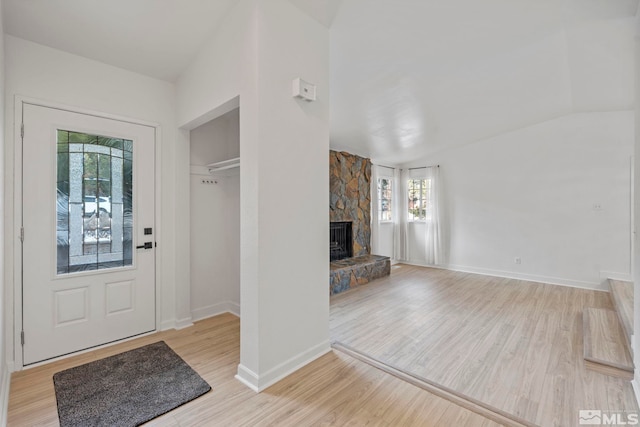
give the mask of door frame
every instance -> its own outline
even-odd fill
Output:
[[[154,214],[155,218],[156,240],[159,244],[160,251],[156,250],[155,257],[155,331],[142,335],[146,335],[159,331],[161,326],[162,286],[161,264],[158,259],[162,252],[162,242],[163,232],[161,212],[161,190],[162,186],[161,173],[161,129],[158,123],[117,115],[69,105],[16,95],[14,101],[13,146],[14,151],[13,162],[13,173],[14,179],[12,187],[13,215],[12,221],[13,227],[5,231],[7,240],[11,242],[10,246],[13,254],[13,263],[5,267],[13,269],[13,297],[7,296],[7,301],[12,301],[13,333],[13,371],[31,368],[113,344],[110,343],[51,359],[24,367],[21,337],[21,332],[23,328],[23,299],[22,295],[23,279],[23,264],[22,243],[20,238],[23,221],[23,145],[21,128],[23,115],[23,104],[28,104],[119,121],[150,127],[154,129],[155,161],[154,165],[155,195]],[[122,339],[123,342],[140,336]],[[11,315],[8,311],[5,318],[9,319]]]

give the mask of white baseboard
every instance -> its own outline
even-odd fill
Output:
[[[633,281],[632,277],[630,273],[621,273],[617,272],[601,271],[600,274],[600,279],[605,281],[608,279],[631,282],[632,281]]]
[[[0,373],[0,426],[7,426],[7,417],[8,407],[10,388],[10,379],[11,375],[8,366],[4,366],[0,367],[3,370]]]
[[[271,369],[261,375],[255,373],[241,364],[238,367],[238,371],[236,377],[239,381],[258,393],[308,364],[332,350],[329,341],[327,340],[293,357]]]
[[[172,329],[180,330],[192,326],[193,322],[224,313],[231,313],[240,318],[240,305],[234,302],[228,301],[193,310],[190,317],[185,318],[178,320],[173,319],[164,321],[160,324],[160,331]]]
[[[259,379],[258,375],[240,363],[238,366],[238,371],[235,378],[248,387],[257,393],[260,392],[259,385]]]
[[[181,319],[175,321],[175,329],[178,330],[193,326],[193,319],[189,317]]]
[[[161,322],[160,324],[159,331],[163,331],[173,329],[175,329],[176,325],[175,319],[170,319],[172,320],[166,320]]]
[[[608,291],[606,280],[599,283],[552,277],[515,272],[464,266],[456,265],[431,265],[424,263],[413,261],[400,261],[404,264],[427,267],[484,275],[542,283],[578,288],[602,291]]]
[[[196,309],[191,312],[193,322],[225,313],[229,313],[233,314],[238,317],[240,317],[240,305],[237,303],[231,301],[227,301]]]

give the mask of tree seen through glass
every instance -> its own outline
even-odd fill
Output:
[[[380,222],[392,221],[392,180],[389,178],[378,178],[378,211],[379,213],[378,218]]]
[[[426,221],[431,219],[431,199],[432,195],[431,186],[431,179],[411,179],[407,181],[408,195],[408,221]]]

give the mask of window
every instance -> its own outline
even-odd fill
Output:
[[[133,168],[132,164],[133,152],[133,141],[75,132],[66,130],[57,130],[57,274],[63,274],[84,271],[128,266],[132,265],[132,237],[133,233],[132,194]]]
[[[388,178],[378,178],[378,218],[379,222],[388,222],[392,221],[392,179]]]
[[[407,184],[408,192],[408,221],[412,222],[419,221],[426,221],[431,220],[432,196],[432,179],[410,179]]]

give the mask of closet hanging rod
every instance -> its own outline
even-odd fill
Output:
[[[220,171],[231,169],[239,167],[239,163],[234,163],[236,164],[229,164],[224,166],[214,167],[209,167],[209,171],[211,172],[215,172]]]
[[[240,157],[235,157],[237,158],[234,158],[209,164],[205,166],[212,168],[221,169],[225,167],[226,166],[231,166],[235,167],[239,166],[240,162]]]

